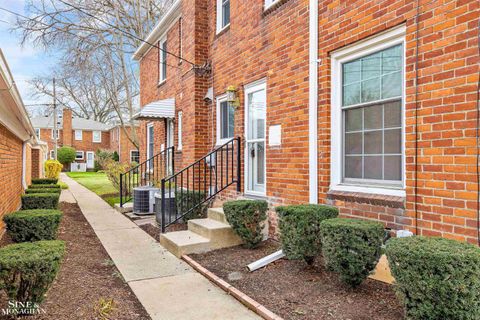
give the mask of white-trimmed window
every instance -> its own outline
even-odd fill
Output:
[[[76,155],[75,160],[83,160],[84,158],[84,151],[76,151]]]
[[[75,140],[80,141],[83,139],[83,131],[81,130],[75,130]]]
[[[233,106],[227,101],[227,95],[223,95],[217,98],[217,145],[223,144],[228,141],[234,137],[234,130],[235,110]]]
[[[265,0],[265,7],[264,5],[265,9],[267,9],[271,7],[271,6],[280,1],[281,0]]]
[[[400,195],[404,195],[404,124],[403,118],[404,110],[404,86],[405,70],[404,66],[405,36],[405,28],[401,27],[333,53],[332,58],[332,91],[331,146],[332,150],[331,165],[331,174],[332,188],[348,191],[354,191]]]
[[[51,129],[51,135],[52,139],[59,139],[59,129],[56,130],[56,133],[54,129]]]
[[[227,27],[230,23],[230,0],[217,0],[217,33],[218,33]]]
[[[40,132],[41,132],[40,128],[35,128],[35,133],[38,139],[40,139]]]
[[[182,120],[183,122],[183,112],[181,111],[179,112],[178,113],[178,124],[177,128],[178,132],[178,150],[182,150],[183,146],[182,135],[183,125]]]
[[[54,150],[50,150],[50,159],[54,159],[55,157],[55,151]]]
[[[158,42],[159,50],[159,83],[161,83],[165,81],[167,77],[167,39],[166,37],[164,38]]]
[[[130,162],[134,162],[139,163],[140,155],[138,150],[130,150]]]
[[[102,139],[102,132],[100,131],[93,131],[92,134],[92,141],[95,143],[101,143]]]

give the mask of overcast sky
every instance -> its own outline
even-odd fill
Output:
[[[37,48],[32,44],[27,44],[22,47],[20,43],[20,35],[11,31],[12,25],[15,20],[15,16],[0,9],[0,47],[6,59],[24,101],[25,105],[48,102],[51,102],[49,98],[43,97],[34,98],[31,96],[32,88],[28,85],[27,81],[38,75],[46,75],[56,61],[55,56],[50,53],[45,53],[41,47]],[[25,0],[0,0],[0,7],[2,7],[21,14],[25,14],[24,7]]]

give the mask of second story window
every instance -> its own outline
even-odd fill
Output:
[[[101,141],[102,136],[101,135],[101,131],[93,131],[92,135],[93,137],[92,141],[95,143],[100,143]]]
[[[159,83],[161,83],[166,80],[167,76],[167,39],[165,38],[159,41]]]
[[[59,131],[57,128],[56,133],[54,129],[51,130],[52,135],[52,139],[59,139]]]
[[[230,0],[217,0],[217,33],[224,29],[225,28],[230,24]]]
[[[38,139],[40,139],[40,128],[35,128],[35,132]]]
[[[77,141],[81,141],[83,138],[83,131],[81,130],[75,130],[75,140]]]

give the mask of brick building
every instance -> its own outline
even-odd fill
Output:
[[[342,216],[378,220],[393,230],[408,229],[418,234],[440,236],[478,243],[478,104],[480,3],[476,0],[418,1],[383,0],[340,1],[304,0],[201,0],[183,1],[177,0],[134,54],[140,65],[141,104],[143,108],[137,118],[142,120],[140,158],[144,160],[168,146],[176,146],[176,169],[184,167],[233,137],[242,137],[242,189],[239,195],[233,187],[221,193],[216,199],[243,197],[266,198],[271,205],[297,203],[327,203],[339,207]],[[238,103],[227,102],[227,87],[234,87]],[[271,233],[276,231],[276,216],[270,212]]]
[[[131,162],[130,152],[122,152],[120,147],[119,140],[125,150],[137,150],[134,146],[128,139],[123,131],[119,130],[119,126],[113,126],[96,121],[88,119],[73,117],[71,109],[64,109],[62,115],[59,116],[57,122],[58,133],[55,136],[54,129],[54,120],[53,115],[33,118],[32,123],[36,131],[37,136],[43,141],[47,142],[49,151],[49,158],[54,158],[55,139],[57,138],[57,147],[70,146],[76,150],[76,163],[86,163],[88,169],[93,169],[96,152],[100,149],[105,150],[118,151],[120,162]]]
[[[3,184],[0,188],[0,217],[5,214],[19,209],[20,205],[20,197],[23,192],[31,182],[32,178],[38,178],[43,176],[43,164],[44,154],[47,150],[47,146],[36,138],[34,129],[31,123],[9,68],[1,50],[0,51],[0,180]]]

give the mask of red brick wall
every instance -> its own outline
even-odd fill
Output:
[[[138,150],[135,146],[128,138],[127,133],[120,127],[115,127],[110,130],[110,151],[116,151],[119,155],[119,161],[123,163],[130,163],[130,150]],[[137,135],[140,138],[140,127],[136,127]],[[131,128],[129,127],[125,129],[130,135]]]
[[[67,108],[63,109],[63,114],[62,118],[63,124],[62,128],[63,134],[62,139],[64,147],[65,146],[71,146],[72,144],[73,137],[72,124],[72,110]]]
[[[2,186],[0,189],[0,217],[7,213],[17,210],[20,205],[20,196],[23,192],[22,179],[22,141],[1,124],[0,126],[0,181],[2,181]]]
[[[343,216],[379,220],[392,229],[407,228],[419,234],[440,236],[476,242],[477,187],[476,164],[476,94],[479,68],[478,35],[479,2],[475,0],[420,2],[418,10],[414,1],[394,0],[359,0],[347,1],[319,1],[319,46],[318,158],[319,202],[338,206]],[[213,85],[215,96],[224,93],[227,86],[234,85],[239,89],[240,105],[235,115],[235,135],[244,136],[244,95],[243,86],[255,80],[267,78],[267,126],[282,124],[282,146],[274,148],[267,147],[267,198],[273,204],[308,202],[308,71],[309,9],[307,0],[283,0],[275,9],[263,12],[263,0],[235,1],[231,3],[231,26],[216,35],[215,0],[182,3],[184,57],[199,64],[210,60],[214,74],[208,79],[192,74],[186,62],[177,67],[178,60],[168,55],[168,78],[164,84],[158,85],[158,50],[152,48],[141,62],[141,105],[160,99],[175,97],[177,111],[183,110],[183,164],[188,164],[212,148],[215,137],[215,104],[209,105],[202,101],[207,88]],[[331,52],[402,24],[406,25],[406,103],[405,108],[406,198],[379,197],[366,194],[342,194],[330,192],[330,132]],[[178,23],[168,31],[168,48],[175,53],[178,48]],[[164,124],[163,120],[155,122],[158,143],[164,143]],[[142,157],[145,153],[145,122],[142,126]],[[221,198],[237,196],[235,192],[224,192]],[[272,212],[271,220],[275,226],[275,216]]]
[[[319,200],[326,203],[330,180],[330,97],[331,79],[330,52],[403,23],[407,26],[406,45],[406,189],[405,210],[383,205],[374,205],[359,201],[328,200],[339,207],[344,215],[381,220],[388,226],[396,228],[406,227],[423,235],[434,235],[477,242],[476,222],[477,196],[475,121],[476,117],[476,84],[478,80],[479,58],[477,46],[479,7],[479,1],[445,1],[419,2],[418,72],[415,68],[417,38],[415,18],[417,11],[414,1],[321,1],[320,10],[319,58],[323,61],[319,68]],[[418,74],[418,100],[415,95],[415,78]],[[414,170],[416,152],[418,170]],[[418,103],[417,120],[415,120],[415,110]],[[417,180],[417,195],[415,191],[415,176]],[[416,145],[416,127],[418,140]]]
[[[31,177],[32,179],[39,178],[43,176],[43,161],[44,157],[43,153],[41,149],[32,149],[31,162]]]

